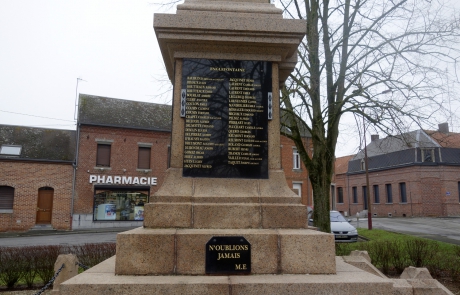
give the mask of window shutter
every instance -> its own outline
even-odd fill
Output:
[[[150,169],[150,164],[151,148],[149,147],[139,147],[138,158],[138,168],[141,169]]]
[[[13,209],[14,197],[14,189],[13,187],[5,186],[0,186],[0,209]]]
[[[111,145],[99,144],[98,143],[97,150],[97,155],[96,166],[99,166],[110,167],[110,159],[111,149]]]

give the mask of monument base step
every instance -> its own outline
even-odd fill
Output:
[[[85,295],[95,294],[100,295],[127,294],[145,295],[156,294],[183,294],[218,295],[227,294],[236,295],[243,294],[247,295],[256,294],[301,294],[305,295],[332,294],[374,294],[413,294],[406,292],[413,289],[407,284],[397,284],[392,280],[376,276],[348,264],[340,257],[336,257],[337,274],[329,275],[257,275],[235,276],[144,276],[133,276],[115,275],[115,256],[61,284],[60,289],[60,294]]]
[[[160,229],[138,228],[117,234],[117,256],[115,274],[120,275],[205,275],[205,260],[206,244],[212,237],[233,236],[243,236],[251,246],[251,274],[335,274],[335,247],[333,235],[314,230],[304,229]]]

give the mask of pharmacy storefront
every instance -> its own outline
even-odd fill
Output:
[[[88,197],[85,202],[88,208],[86,212],[77,212],[72,215],[72,229],[98,228],[115,227],[137,227],[143,225],[144,215],[144,205],[149,203],[149,196],[156,191],[157,181],[157,177],[150,177],[102,175],[97,175],[91,174],[85,182],[90,185],[76,186],[82,195]],[[81,191],[87,191],[83,195]]]
[[[157,184],[157,177],[112,176],[98,175],[90,175],[90,183],[94,185],[94,204],[93,221],[144,221],[144,204],[149,203],[150,186]]]

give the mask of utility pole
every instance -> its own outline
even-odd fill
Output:
[[[367,148],[366,137],[365,118],[363,114],[363,123],[364,143],[364,149],[365,165],[366,185],[366,193],[368,208],[368,229],[372,231],[372,217],[371,202],[370,191],[369,182],[368,163]]]

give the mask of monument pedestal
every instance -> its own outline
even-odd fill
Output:
[[[307,209],[287,185],[280,158],[280,132],[279,87],[295,67],[297,48],[305,34],[307,24],[302,20],[287,20],[282,18],[282,11],[265,0],[218,1],[202,0],[187,0],[177,7],[177,14],[156,14],[153,23],[168,74],[174,85],[172,135],[170,168],[163,184],[144,208],[144,227],[117,234],[117,255],[61,285],[62,294],[343,294],[393,294],[393,281],[360,270],[335,257],[334,236],[308,227]],[[229,275],[217,267],[217,272],[209,271],[210,241],[238,240],[245,241],[247,250],[236,244],[213,244],[220,252],[212,262],[214,267],[223,264],[235,266],[231,273],[247,275]],[[248,268],[241,267],[235,260],[247,254]],[[248,271],[238,273],[242,268]]]

